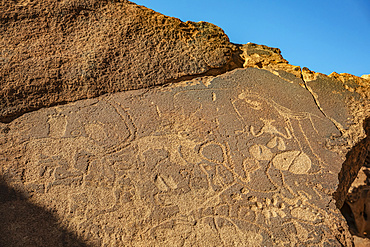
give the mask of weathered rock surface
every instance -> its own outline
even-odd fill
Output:
[[[298,83],[286,81],[266,70],[249,68],[239,69],[217,77],[207,77],[166,87],[125,92],[40,110],[23,116],[1,127],[1,175],[9,187],[17,189],[28,201],[53,211],[61,225],[91,245],[134,246],[263,246],[301,244],[308,246],[351,246],[352,240],[345,221],[331,196],[338,189],[338,178],[346,153],[341,149],[334,149],[341,130],[317,105],[310,91]],[[339,112],[347,112],[349,108],[344,103],[336,105]],[[11,222],[4,213],[1,220]],[[364,145],[369,145],[369,139],[363,139]],[[343,122],[344,129],[350,125]]]
[[[284,76],[287,72],[294,75],[299,78],[303,77],[301,76],[301,68],[298,66],[290,65],[287,60],[282,57],[280,49],[276,48],[272,48],[264,45],[260,45],[252,43],[247,43],[249,44],[242,45],[240,49],[244,52],[241,55],[244,61],[243,67],[262,68],[268,70],[278,76]]]
[[[1,32],[0,51],[0,118],[4,123],[0,123],[0,235],[0,246],[337,246],[353,246],[353,239],[341,211],[343,204],[353,214],[364,217],[368,200],[360,193],[354,193],[358,203],[353,206],[347,193],[362,166],[370,161],[370,81],[364,78],[334,73],[328,76],[289,64],[282,56],[279,49],[250,43],[243,45],[232,45],[222,30],[212,24],[185,22],[164,16],[126,1],[75,1],[1,2],[0,15]],[[360,225],[363,237],[368,223],[359,217],[355,224]]]
[[[43,1],[1,1],[0,9],[0,121],[9,121],[26,112],[44,107],[115,92],[152,86],[182,79],[201,74],[218,74],[237,67],[241,67],[242,62],[234,59],[233,54],[237,52],[237,46],[230,43],[228,38],[220,28],[212,24],[204,22],[182,22],[178,19],[165,16],[144,7],[125,1],[102,1],[98,0],[86,1],[80,0],[58,1],[51,0]]]
[[[355,180],[348,191],[344,204],[341,210],[347,221],[351,232],[354,236],[354,240],[355,246],[369,246],[370,240],[369,238],[370,234],[370,218],[367,216],[370,215],[370,154],[370,150],[368,150],[368,154],[364,164],[358,174]]]

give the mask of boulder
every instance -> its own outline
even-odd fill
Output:
[[[346,202],[347,194],[360,169],[370,161],[370,82],[366,78],[334,73],[328,76],[289,64],[281,55],[279,49],[250,43],[243,45],[231,44],[222,30],[211,24],[182,22],[126,1],[35,1],[27,3],[3,2],[0,20],[3,37],[1,49],[1,86],[0,161],[0,246],[285,246],[292,245],[315,246],[353,246],[354,241],[348,226],[352,223],[342,215],[343,207],[350,211],[360,207]],[[22,36],[21,31],[27,27],[35,27]],[[358,195],[363,206],[368,201]]]
[[[165,16],[127,1],[94,0],[90,1],[79,0],[57,1],[51,0],[41,1],[1,1],[0,10],[0,121],[8,122],[26,112],[45,107],[116,92],[153,86],[190,78],[199,75],[212,75],[225,72],[236,67],[241,67],[242,61],[233,55],[239,52],[238,46],[231,44],[221,28],[207,22],[183,22],[178,19]]]
[[[328,84],[319,92],[312,86],[309,91],[303,83],[289,82],[264,69],[244,68],[215,77],[204,77],[167,86],[123,92],[44,109],[26,114],[1,128],[2,176],[10,188],[15,188],[22,198],[53,212],[61,225],[88,243],[95,245],[172,246],[176,245],[195,246],[261,246],[284,245],[292,243],[310,245],[351,246],[352,240],[347,225],[337,206],[345,195],[341,189],[351,184],[351,175],[362,156],[356,156],[356,161],[349,159],[351,152],[369,147],[370,140],[366,138],[358,143],[351,143],[343,136],[351,127],[342,115],[350,117],[353,112],[346,104],[346,94],[339,98],[328,85],[335,82],[325,77]],[[344,113],[336,117],[324,103],[327,98],[337,99],[335,112]],[[326,96],[318,108],[321,93]],[[4,213],[2,221],[12,221]],[[323,79],[317,77],[318,82],[325,83]],[[367,102],[358,96],[358,102]]]

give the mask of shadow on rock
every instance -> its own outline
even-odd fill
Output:
[[[341,173],[339,177],[340,182],[345,182],[344,190],[340,193],[336,194],[337,206],[341,206],[340,209],[348,224],[351,233],[356,236],[360,237],[357,242],[368,241],[362,238],[370,238],[370,119],[366,119],[363,126],[366,133],[367,137],[353,147],[347,155],[345,163],[343,165]],[[369,246],[367,245],[355,245],[358,246]],[[341,194],[341,198],[337,196]],[[345,194],[342,192],[349,192]]]
[[[58,225],[58,221],[55,215],[51,212],[41,207],[31,203],[19,192],[7,185],[3,178],[0,175],[0,246],[23,246],[39,246],[88,246],[73,233]]]
[[[343,207],[345,200],[349,190],[356,178],[361,168],[365,164],[368,154],[368,150],[370,150],[370,118],[364,119],[363,127],[366,134],[365,138],[354,146],[351,149],[346,155],[346,159],[342,165],[342,168],[338,176],[339,183],[336,191],[333,195],[334,199],[335,199],[337,208],[340,209]]]

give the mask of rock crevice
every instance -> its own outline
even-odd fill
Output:
[[[363,123],[363,128],[366,133],[366,137],[360,141],[360,142],[353,146],[346,156],[346,159],[343,164],[340,173],[338,174],[339,184],[337,189],[333,196],[336,201],[336,205],[339,209],[343,207],[344,202],[349,189],[356,178],[359,171],[362,166],[364,166],[369,153],[370,147],[370,118],[366,118]]]

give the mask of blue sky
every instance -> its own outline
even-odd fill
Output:
[[[251,42],[280,48],[284,57],[291,64],[306,67],[317,72],[328,74],[334,71],[338,73],[348,73],[360,76],[364,74],[370,74],[370,0],[256,0],[203,0],[131,0],[134,2],[166,15],[176,17],[184,21],[205,21],[210,22],[222,28],[229,37],[231,42],[241,44]]]

